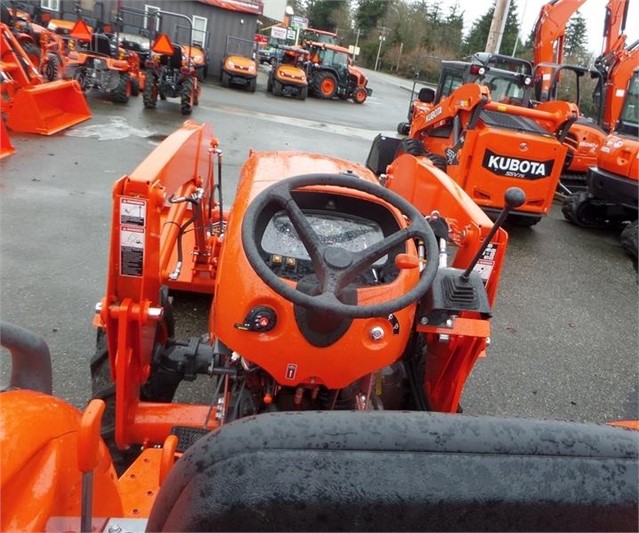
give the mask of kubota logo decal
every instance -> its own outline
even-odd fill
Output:
[[[538,161],[531,160],[499,155],[487,149],[483,158],[482,166],[487,169],[496,174],[505,176],[529,179],[540,179],[550,176],[553,168],[554,160]]]

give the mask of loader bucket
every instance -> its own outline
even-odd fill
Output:
[[[7,114],[7,126],[14,131],[47,135],[51,135],[91,118],[91,112],[79,85],[75,80],[59,80],[51,82],[22,88],[16,94],[12,106]]]
[[[3,120],[0,119],[0,159],[8,156],[15,152],[15,149],[12,144]]]

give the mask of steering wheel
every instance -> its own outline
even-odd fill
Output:
[[[348,318],[366,318],[384,316],[408,306],[423,296],[432,284],[438,267],[437,260],[438,247],[435,236],[430,226],[415,207],[397,194],[374,183],[353,176],[330,174],[310,174],[292,177],[281,181],[269,187],[257,195],[247,209],[242,225],[242,242],[248,262],[260,278],[279,295],[297,305],[316,311],[321,311]],[[408,226],[390,234],[382,240],[359,252],[353,252],[334,245],[323,245],[303,212],[291,194],[293,190],[310,186],[331,186],[357,190],[380,198],[400,211],[411,222]],[[425,255],[428,260],[419,280],[409,291],[394,299],[380,303],[359,306],[342,303],[338,296],[344,288],[398,245],[410,239],[419,239],[424,243]],[[313,269],[319,281],[319,294],[311,295],[289,285],[271,270],[258,250],[265,227],[264,218],[278,210],[285,211],[311,259]]]

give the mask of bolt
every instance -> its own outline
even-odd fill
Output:
[[[420,320],[420,324],[423,325],[427,325],[428,323],[428,318],[426,317],[422,317]]]
[[[370,334],[371,337],[373,341],[378,341],[382,340],[384,336],[384,332],[383,328],[379,326],[376,326],[371,329]]]
[[[453,320],[449,318],[449,319],[446,320],[445,324],[447,328],[452,328],[453,326]]]
[[[491,344],[491,339],[489,335],[486,339],[486,347],[489,347]]]
[[[163,308],[149,307],[148,312],[148,314],[149,318],[154,319],[159,319],[163,317],[164,312]]]
[[[101,313],[102,309],[102,303],[101,301],[97,303],[96,302],[95,309],[95,313],[97,314]]]

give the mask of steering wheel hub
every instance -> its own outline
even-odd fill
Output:
[[[353,260],[352,255],[348,250],[334,246],[328,246],[323,253],[323,258],[328,266],[339,270],[343,270],[351,265]]]

